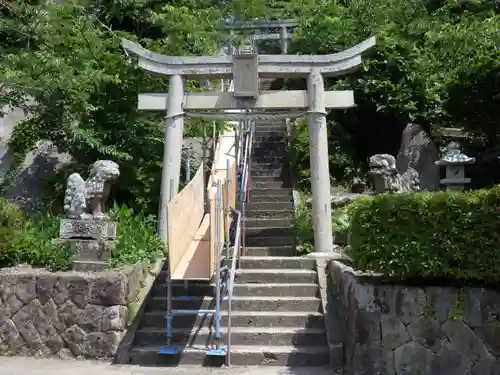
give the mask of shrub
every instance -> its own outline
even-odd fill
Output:
[[[479,190],[461,193],[449,191],[434,193],[417,193],[396,195],[390,194],[381,195],[358,202],[352,216],[348,251],[355,265],[361,269],[384,273],[389,276],[404,280],[415,278],[441,278],[462,281],[479,281],[485,283],[500,283],[500,265],[498,258],[500,247],[500,185],[490,190]]]
[[[22,214],[17,206],[11,203],[4,198],[0,198],[0,267],[10,266],[13,260],[13,255],[11,251],[13,242],[17,232],[23,227],[23,218]]]
[[[303,196],[302,196],[298,205],[295,210],[295,219],[296,241],[296,250],[299,255],[309,254],[313,249],[314,243],[314,237],[312,225],[312,217],[311,212]]]
[[[63,246],[53,242],[59,235],[59,217],[48,215],[37,214],[26,218],[22,227],[17,231],[11,247],[8,252],[10,256],[8,264],[2,264],[2,266],[12,266],[18,264],[28,264],[34,267],[39,267],[46,268],[53,271],[66,270],[70,269],[72,260],[72,253],[68,246]]]
[[[118,223],[117,232],[117,244],[111,255],[111,264],[116,267],[129,264],[134,264],[141,261],[151,262],[157,259],[162,253],[164,248],[163,243],[156,234],[156,221],[154,216],[145,216],[141,214],[135,214],[133,210],[123,206],[114,206],[109,213],[110,217]]]

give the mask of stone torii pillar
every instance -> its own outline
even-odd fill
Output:
[[[160,212],[160,237],[166,240],[166,205],[171,198],[169,194],[169,181],[174,178],[174,195],[177,191],[180,167],[184,112],[188,115],[226,120],[259,119],[280,116],[284,118],[307,114],[309,126],[313,223],[315,248],[315,253],[332,253],[334,249],[331,222],[330,189],[326,119],[327,109],[343,109],[355,106],[353,91],[325,91],[323,77],[338,76],[352,72],[362,64],[361,54],[375,46],[374,37],[342,52],[328,55],[265,55],[247,54],[228,56],[179,57],[161,55],[145,49],[133,42],[124,39],[123,47],[132,54],[138,57],[139,66],[148,71],[170,77],[169,94],[140,94],[138,108],[144,110],[167,110],[165,138],[164,163],[162,174],[162,194]],[[197,79],[210,78],[233,79],[234,92],[209,92],[184,94],[182,87],[182,78],[193,78]],[[259,78],[292,78],[302,77],[308,79],[307,91],[296,90],[284,91],[259,91]],[[214,113],[213,110],[228,110],[230,109],[252,109],[251,113],[244,114],[224,113]],[[292,109],[299,111],[294,113],[286,112]],[[201,114],[199,110],[210,110]],[[270,114],[268,110],[276,111]]]

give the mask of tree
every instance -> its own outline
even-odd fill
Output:
[[[76,1],[40,5],[19,0],[2,3],[1,10],[9,17],[4,21],[9,39],[3,39],[0,80],[5,86],[0,98],[0,103],[25,107],[32,117],[17,126],[10,142],[15,152],[15,161],[19,164],[40,139],[51,140],[59,151],[71,154],[75,162],[69,170],[84,170],[97,158],[110,158],[120,163],[123,184],[114,189],[117,198],[141,209],[156,211],[163,146],[163,120],[161,114],[140,113],[136,110],[137,94],[141,92],[167,91],[168,81],[144,72],[128,58],[121,46],[121,37],[139,41],[149,48],[171,55],[183,55],[216,54],[218,46],[218,35],[215,31],[220,21],[220,11],[208,2],[176,1],[166,5],[159,1],[109,1],[100,3]],[[61,172],[58,182],[50,181],[51,193],[57,187],[62,191],[69,169]],[[199,122],[188,123],[186,128],[189,134],[192,125],[200,130]],[[188,89],[196,89],[196,82],[188,82]],[[26,106],[26,98],[32,98],[35,104]]]

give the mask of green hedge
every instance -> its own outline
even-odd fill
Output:
[[[386,194],[363,200],[357,204],[352,216],[349,237],[349,254],[356,266],[361,269],[379,272],[401,279],[424,278],[440,278],[491,283],[500,283],[500,185],[490,190],[479,190],[462,193],[447,191],[435,193]]]

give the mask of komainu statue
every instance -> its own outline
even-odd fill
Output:
[[[370,157],[369,162],[369,167],[370,169],[368,174],[372,183],[374,191],[377,194],[387,192],[402,193],[415,191],[419,191],[419,176],[417,171],[410,167],[404,174],[400,175],[396,168],[395,158],[389,154],[377,154]]]
[[[71,174],[68,178],[64,201],[64,209],[69,219],[107,219],[107,215],[103,212],[110,192],[111,184],[120,176],[119,167],[115,162],[107,160],[98,160],[93,165],[91,171],[87,180],[85,180],[77,173]]]

